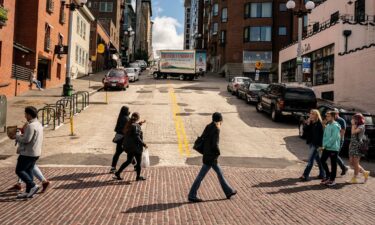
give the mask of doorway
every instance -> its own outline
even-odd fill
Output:
[[[42,88],[44,88],[46,87],[46,83],[47,79],[50,79],[50,60],[43,59],[39,59],[38,62],[37,79],[41,82]]]

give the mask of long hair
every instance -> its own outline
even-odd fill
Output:
[[[319,110],[315,109],[314,109],[310,111],[312,112],[310,113],[313,113],[317,116],[318,120],[319,121],[321,122],[319,123],[324,123],[321,121],[323,121],[320,113]]]
[[[130,119],[127,123],[124,130],[125,132],[123,133],[128,134],[129,134],[131,130],[132,124],[136,122],[140,119],[140,114],[136,112],[132,114]]]
[[[358,114],[353,115],[353,117],[352,117],[355,122],[356,125],[358,126],[363,125],[365,124],[365,120],[364,116],[360,113],[356,113]]]

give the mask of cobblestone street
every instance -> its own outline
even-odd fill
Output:
[[[125,171],[124,181],[113,181],[105,168],[41,168],[53,183],[51,189],[46,193],[24,202],[15,199],[15,193],[4,191],[14,183],[17,177],[8,175],[13,173],[13,169],[0,169],[0,224],[36,224],[40,225],[65,224],[129,224],[133,225],[142,224],[146,225],[157,224],[281,224],[289,225],[294,224],[315,224],[319,225],[328,224],[373,224],[375,217],[374,181],[372,180],[365,184],[351,185],[342,184],[343,179],[338,179],[339,184],[334,189],[328,189],[320,185],[318,180],[305,183],[298,182],[296,178],[300,172],[288,170],[231,168],[223,167],[224,172],[228,180],[238,191],[238,195],[227,201],[212,170],[204,181],[198,194],[206,202],[193,204],[187,202],[187,193],[194,178],[198,171],[198,167],[185,168],[177,167],[158,167],[144,170],[147,181],[135,183],[133,171]]]

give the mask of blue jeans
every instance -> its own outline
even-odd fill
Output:
[[[42,88],[41,83],[39,80],[33,80],[33,82],[39,90],[40,89]]]
[[[309,148],[311,152],[307,165],[304,171],[303,176],[306,178],[304,179],[308,179],[311,171],[314,164],[314,161],[316,161],[318,165],[319,169],[319,176],[324,178],[325,177],[325,173],[323,168],[322,166],[321,159],[320,159],[317,146],[311,144],[310,143]]]
[[[46,180],[46,179],[41,171],[37,165],[35,165],[32,171],[34,176],[41,182],[47,181]],[[19,178],[18,183],[22,183],[23,182],[21,178]]]
[[[33,181],[33,169],[37,160],[40,157],[31,157],[27,156],[19,155],[17,164],[16,169],[16,173],[20,179],[26,183],[26,192],[29,193],[31,188],[32,188],[36,185],[35,184]]]
[[[211,168],[215,171],[217,175],[222,188],[226,196],[227,196],[233,193],[234,191],[230,185],[228,184],[223,175],[223,173],[219,165],[215,164],[211,166],[209,165],[203,164],[203,165],[200,171],[193,184],[189,193],[188,197],[193,199],[196,198],[197,198],[197,192],[200,186],[200,185],[204,178]]]

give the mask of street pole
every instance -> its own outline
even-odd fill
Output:
[[[73,88],[72,84],[71,83],[71,61],[72,43],[73,25],[73,10],[69,9],[69,21],[68,40],[68,52],[67,59],[66,74],[66,78],[65,83],[63,87],[63,95],[66,96],[71,96]]]
[[[298,18],[298,41],[297,58],[297,80],[300,85],[303,81],[302,66],[302,62],[300,61],[302,57],[302,38],[303,22],[303,18],[304,17],[300,16]]]

